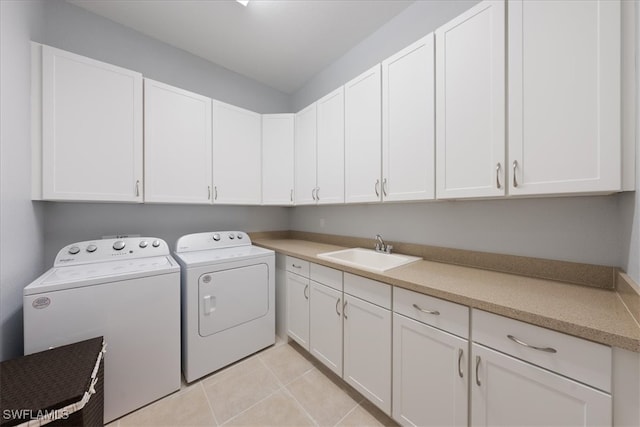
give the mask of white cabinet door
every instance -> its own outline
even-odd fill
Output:
[[[213,100],[213,167],[214,203],[225,204],[241,204],[246,205],[261,203],[261,115],[257,113],[228,104]]]
[[[436,144],[437,198],[452,198],[500,196],[505,194],[505,2],[485,0],[436,30]]]
[[[292,205],[294,193],[294,114],[264,114],[262,118],[262,204],[267,205]]]
[[[344,91],[341,87],[317,101],[317,184],[316,197],[318,204],[344,203]]]
[[[337,290],[319,283],[312,281],[310,283],[310,323],[309,327],[310,331],[309,337],[310,349],[310,353],[314,356],[340,377],[342,374],[343,340],[342,299],[343,293]]]
[[[295,205],[315,204],[316,176],[316,155],[317,119],[316,114],[317,110],[316,103],[315,103],[295,114],[295,177],[294,183],[295,187]]]
[[[468,341],[395,313],[393,319],[393,418],[404,426],[466,426],[468,419]]]
[[[42,119],[43,199],[52,200],[142,202],[143,179],[142,74],[46,46],[42,47]]]
[[[435,56],[434,35],[430,34],[382,62],[382,189],[384,201],[418,200],[433,199],[435,195]]]
[[[621,14],[619,0],[575,1],[529,1],[515,0],[509,2],[508,14],[509,68],[509,172],[513,174],[509,182],[509,193],[515,195],[614,191],[621,190],[620,78]]]
[[[344,319],[344,380],[352,386],[387,414],[391,415],[391,311],[355,297],[345,294]]]
[[[286,279],[287,289],[287,334],[305,349],[309,352],[309,287],[310,283],[309,279],[287,271]]]
[[[471,426],[514,426],[518,425],[539,426],[592,426],[612,426],[612,401],[610,395],[535,366],[473,343],[472,361],[473,373],[471,381]]]
[[[372,68],[349,82],[344,86],[345,96],[345,199],[346,203],[363,202],[373,202],[381,200],[381,81],[380,64]]]
[[[211,158],[212,146],[211,123],[211,99],[203,96],[148,79],[144,79],[144,173],[145,177],[144,194],[144,202],[175,203],[193,203],[210,204],[212,200],[212,189]]]

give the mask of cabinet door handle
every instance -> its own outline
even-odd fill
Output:
[[[339,311],[339,307],[341,299],[339,297],[336,302],[336,312],[338,316],[341,316],[341,313]]]
[[[208,186],[208,200],[211,200],[211,186]]]
[[[314,201],[316,200],[315,193],[315,188],[313,188],[311,192],[312,193],[312,197]]]
[[[380,180],[378,180],[380,179],[376,180],[375,187],[374,186],[376,196],[378,197],[380,196],[379,192]]]
[[[513,162],[513,187],[516,188],[518,187],[518,181],[517,183],[516,172],[518,164],[516,159]]]
[[[476,356],[476,370],[475,374],[476,378],[476,382],[477,386],[481,386],[481,383],[479,379],[479,366],[481,362],[481,358],[480,356]]]
[[[386,197],[388,195],[387,192],[387,180],[385,177],[383,180],[382,187],[382,191],[384,196]]]
[[[318,187],[316,187],[316,199],[317,201],[321,200],[319,198],[319,192],[320,188]]]
[[[214,200],[217,200],[218,196],[218,191],[217,186],[214,186]]]
[[[414,302],[413,307],[421,312],[428,314],[435,315],[440,315],[440,312],[436,310],[433,311],[429,310],[423,309],[416,304]]]
[[[138,197],[140,196],[139,187],[140,181],[138,180],[136,180],[135,191],[135,196]]]
[[[458,373],[460,378],[463,378],[464,376],[461,367],[461,361],[464,353],[462,349],[459,349],[458,352]]]
[[[307,299],[308,301],[309,297],[307,291],[308,291],[309,285],[306,285],[304,289],[303,293],[305,297],[305,299]]]
[[[344,319],[348,319],[346,312],[346,310],[348,302],[345,300],[343,304],[343,313]]]
[[[507,335],[507,338],[516,343],[525,347],[544,352],[551,353],[557,353],[557,349],[550,347],[540,347],[532,345],[529,344],[520,340],[512,335]]]
[[[498,189],[501,189],[502,187],[500,181],[500,176],[501,164],[499,163],[497,163],[496,168],[496,185]]]
[[[293,202],[293,194],[294,190],[292,188],[290,191],[290,201]]]

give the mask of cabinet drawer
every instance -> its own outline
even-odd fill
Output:
[[[309,277],[309,267],[310,263],[307,261],[305,261],[294,257],[288,256],[286,258],[286,270],[297,274],[305,277]]]
[[[474,309],[472,313],[472,335],[473,341],[574,379],[610,393],[611,389],[612,355],[610,347],[540,327],[479,310]],[[553,349],[557,352],[545,351],[541,349]],[[518,339],[521,343],[514,341]]]
[[[310,263],[309,275],[310,279],[335,289],[342,292],[343,286],[343,275],[342,271],[320,265],[318,264]]]
[[[419,321],[464,338],[468,338],[469,326],[469,308],[465,306],[429,296],[405,289],[394,287],[393,292],[393,311],[404,315],[415,320]]]
[[[385,308],[391,310],[391,286],[383,283],[348,273],[344,273],[344,292]]]

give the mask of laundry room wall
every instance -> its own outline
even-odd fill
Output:
[[[39,37],[44,17],[44,6],[42,1],[4,1],[0,2],[0,98],[0,295],[0,361],[8,359],[22,354],[22,289],[42,272],[44,259],[43,206],[31,203],[30,180],[30,40],[34,37]]]
[[[432,202],[310,207],[294,207],[291,216],[291,228],[295,230],[373,238],[379,232],[387,239],[428,245],[617,266],[629,271],[636,282],[640,283],[638,237],[640,227],[636,192],[617,195],[592,197],[572,197]],[[474,5],[478,1],[430,1],[414,3],[331,65],[322,71],[292,96],[292,107],[297,111],[428,33]]]
[[[75,53],[141,72],[143,76],[261,113],[290,112],[290,96],[186,52],[168,45],[61,0],[47,0],[45,11],[45,24],[40,42]],[[288,229],[289,209],[273,207],[163,205],[147,205],[71,203],[44,203],[45,263],[50,266],[59,248],[72,242],[94,239],[105,235],[124,234],[138,234],[164,238],[172,247],[179,236],[190,233],[229,229],[248,231],[277,230]]]

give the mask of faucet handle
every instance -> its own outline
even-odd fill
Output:
[[[393,247],[392,245],[388,244],[387,244],[384,251],[388,254],[391,254]]]

